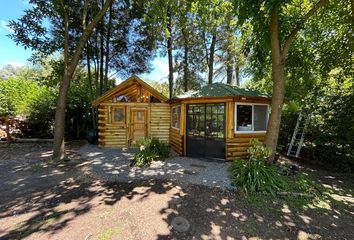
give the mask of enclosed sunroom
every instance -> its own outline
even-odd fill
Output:
[[[268,120],[269,105],[271,101],[270,97],[257,91],[249,90],[221,83],[215,83],[204,87],[198,91],[192,91],[176,97],[171,101],[171,119],[170,144],[173,149],[180,154],[195,157],[205,157],[226,159],[229,160],[238,157],[242,158],[247,156],[247,150],[250,146],[250,138],[256,138],[263,142],[266,133]]]

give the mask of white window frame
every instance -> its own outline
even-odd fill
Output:
[[[180,123],[181,109],[181,105],[175,105],[177,106],[173,106],[171,109],[171,128],[178,130],[180,130]],[[179,108],[179,114],[178,118],[179,126],[178,128],[174,126],[173,125],[173,117],[174,111],[172,111],[176,108]]]
[[[239,102],[235,102],[234,113],[234,133],[240,134],[245,133],[243,134],[252,133],[266,133],[268,129],[259,131],[254,131],[254,106],[267,106],[267,114],[266,125],[268,128],[269,112],[269,104],[259,103],[249,103]],[[240,105],[248,105],[252,106],[252,131],[238,131],[237,128],[237,106]]]

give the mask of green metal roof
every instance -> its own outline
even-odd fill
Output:
[[[232,97],[236,96],[253,97],[259,97],[270,98],[271,96],[267,94],[262,93],[256,90],[252,90],[229,85],[230,84],[218,83],[213,83],[213,84],[202,87],[200,90],[196,91],[189,91],[183,94],[173,97],[176,99],[195,98],[212,97]]]

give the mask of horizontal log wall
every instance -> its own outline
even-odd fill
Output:
[[[99,146],[110,147],[122,147],[127,146],[127,140],[128,128],[126,123],[120,124],[116,124],[111,122],[110,120],[111,116],[110,109],[112,109],[108,106],[99,106],[98,111],[99,113],[98,118],[99,116],[98,127],[98,140]]]
[[[106,147],[126,147],[130,145],[131,141],[131,131],[129,128],[131,125],[131,118],[130,114],[132,109],[145,108],[148,110],[147,118],[147,135],[156,137],[163,142],[167,143],[169,142],[170,124],[170,105],[167,103],[111,103],[106,102],[101,104],[98,109],[99,113],[99,125],[98,130],[99,142],[99,146]],[[112,122],[112,115],[113,107],[123,107],[125,110],[125,123],[116,123]]]
[[[180,135],[180,131],[179,130],[174,128],[170,128],[170,145],[173,150],[176,151],[179,155],[183,155],[183,136]]]
[[[166,103],[151,103],[150,106],[150,128],[149,126],[150,131],[149,131],[151,136],[156,137],[161,141],[167,143],[169,142],[170,126],[170,105]]]
[[[226,159],[229,160],[233,160],[237,158],[247,158],[248,156],[247,149],[251,146],[250,141],[252,138],[256,138],[260,141],[262,142],[264,141],[265,133],[261,133],[241,134],[239,133],[234,135],[234,138],[230,138],[226,139]]]

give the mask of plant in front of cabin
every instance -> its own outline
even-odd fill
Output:
[[[283,183],[279,175],[273,166],[267,164],[267,160],[270,155],[272,151],[270,148],[264,146],[260,143],[258,139],[251,139],[252,146],[248,149],[249,159],[245,160],[237,159],[233,161],[229,169],[230,175],[233,182],[237,186],[241,187],[243,191],[247,193],[264,192],[273,194],[277,191],[281,189]]]
[[[144,138],[141,142],[140,147],[140,151],[134,155],[134,158],[132,164],[134,166],[141,167],[148,166],[150,165],[152,161],[162,160],[168,157],[170,152],[169,147],[165,144],[161,142],[157,138],[153,137],[147,137],[149,138]]]

